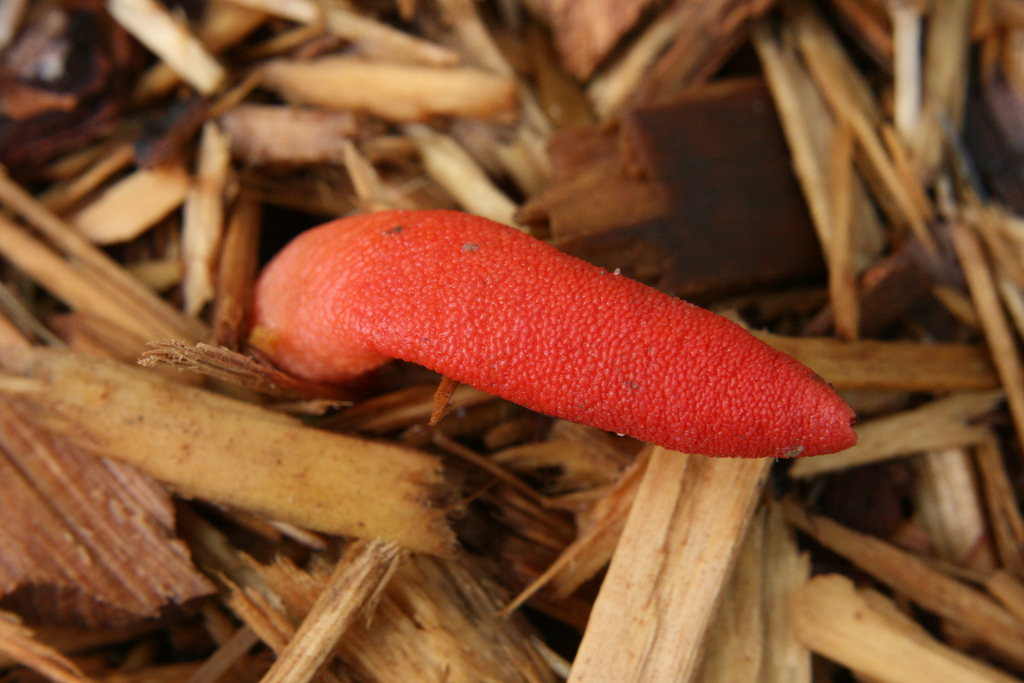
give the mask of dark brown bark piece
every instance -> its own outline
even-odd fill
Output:
[[[621,130],[582,129],[558,135],[551,151],[556,161],[554,187],[522,210],[520,219],[529,223],[548,221],[554,242],[561,248],[607,268],[650,283],[684,298],[817,274],[823,269],[820,249],[800,189],[790,169],[789,154],[766,87],[759,78],[742,78],[691,88],[667,103],[639,108],[626,117]]]

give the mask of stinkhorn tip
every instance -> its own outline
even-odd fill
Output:
[[[718,456],[781,457],[835,452],[854,445],[853,412],[828,384],[803,365],[762,342],[731,321],[615,273],[609,273],[512,228],[455,211],[390,211],[341,219],[302,233],[274,258],[257,281],[253,323],[273,335],[271,357],[286,370],[312,381],[343,382],[395,358],[418,363],[449,377],[543,413],[646,440],[674,450]]]

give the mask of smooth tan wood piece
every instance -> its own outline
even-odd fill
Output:
[[[992,389],[999,386],[999,378],[986,349],[982,345],[950,343],[919,343],[908,341],[884,341],[869,339],[850,341],[820,337],[786,337],[755,331],[755,335],[779,350],[799,360],[841,390],[850,389],[887,390],[944,393],[948,392]]]
[[[0,255],[26,275],[34,280],[71,308],[94,316],[117,326],[122,332],[141,340],[158,331],[145,320],[135,317],[125,306],[98,283],[18,225],[0,215]]]
[[[843,452],[812,458],[798,459],[788,473],[794,478],[803,479],[931,449],[963,447],[979,443],[990,436],[987,427],[970,424],[970,420],[995,408],[1004,396],[999,389],[983,392],[968,392],[953,394],[913,409],[887,415],[857,426],[858,444]]]
[[[765,627],[764,632],[765,643],[762,650],[761,683],[812,683],[812,663],[810,651],[797,640],[793,626],[791,596],[807,582],[811,574],[811,559],[809,553],[800,549],[794,530],[785,522],[783,510],[778,503],[768,503],[765,519],[764,553],[762,561],[764,575],[762,579]]]
[[[332,112],[285,105],[246,103],[231,108],[218,120],[229,138],[233,155],[248,165],[274,165],[297,166],[344,162],[344,147],[359,130],[358,120],[354,112]]]
[[[226,203],[229,195],[228,186],[232,176],[229,138],[215,121],[208,121],[203,125],[198,151],[195,178],[186,197],[182,213],[182,257],[184,264],[184,277],[182,289],[186,314],[197,316],[214,295],[214,274],[225,226]]]
[[[991,650],[994,655],[1018,669],[1024,668],[1024,623],[986,594],[931,567],[921,559],[882,540],[847,528],[823,516],[811,515],[794,504],[788,502],[785,506],[787,521],[828,548],[848,559],[875,578],[929,611],[950,621]]]
[[[425,124],[413,123],[405,126],[404,131],[418,150],[428,175],[453,196],[465,211],[508,225],[515,225],[516,204],[495,184],[472,156],[450,136],[437,132]]]
[[[697,666],[706,629],[743,538],[770,466],[770,460],[711,459],[655,448],[598,598],[568,681],[573,682],[686,681]]]
[[[829,181],[832,204],[829,247],[827,255],[829,275],[829,288],[837,335],[844,339],[856,339],[859,335],[859,323],[860,313],[858,301],[857,276],[854,260],[853,228],[854,174],[854,140],[852,130],[847,121],[841,121],[834,134],[829,156]]]
[[[765,509],[761,507],[752,521],[737,555],[730,577],[724,587],[712,621],[709,625],[700,664],[693,677],[694,683],[759,683],[763,680],[761,672],[766,644],[766,626],[763,601],[764,583],[767,577],[763,563],[765,547]]]
[[[185,200],[194,180],[179,162],[164,167],[149,169],[140,169],[104,189],[95,200],[81,208],[72,218],[72,222],[82,235],[97,244],[104,245],[128,241],[137,237],[180,207]]]
[[[931,543],[934,555],[954,566],[983,572],[992,571],[997,565],[996,555],[978,479],[975,473],[975,464],[967,448],[960,447],[931,450],[913,458],[911,463],[918,478],[914,497],[916,514]]]
[[[176,21],[167,8],[155,0],[109,0],[106,4],[108,12],[122,27],[156,54],[182,78],[204,95],[211,95],[226,79],[226,71],[208,51],[199,39],[182,22]]]
[[[979,660],[975,660],[936,640],[919,625],[901,612],[891,601],[875,591],[855,589],[853,582],[845,576],[831,574],[815,577],[793,597],[794,622],[798,638],[816,652],[876,681],[888,683],[1011,683],[1019,680]]]
[[[351,110],[366,111],[389,120],[400,122],[422,121],[434,116],[460,116],[498,120],[509,124],[517,118],[517,85],[515,80],[477,68],[464,66],[443,68],[365,60],[348,56],[329,56],[310,61],[279,59],[267,63],[262,71],[264,85],[288,100],[330,110]]]
[[[258,10],[244,7],[240,0],[235,2],[217,2],[209,4],[195,27],[194,33],[204,48],[211,56],[215,56],[236,45],[267,21],[268,14]],[[156,61],[145,73],[140,76],[132,92],[133,103],[137,105],[147,104],[165,96],[181,83],[183,77],[166,61]]]

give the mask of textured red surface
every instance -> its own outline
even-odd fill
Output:
[[[394,357],[415,362],[457,380],[543,413],[629,435],[676,450],[716,456],[777,457],[820,454],[849,448],[857,439],[850,425],[855,414],[823,380],[789,356],[779,353],[725,318],[565,254],[508,226],[452,211],[394,211],[337,220],[301,234],[268,265],[257,284],[254,322],[274,333],[272,356],[283,368],[308,379],[334,382],[347,380]]]

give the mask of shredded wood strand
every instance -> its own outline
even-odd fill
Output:
[[[0,615],[0,651],[21,664],[34,670],[56,683],[88,683],[89,679],[72,662],[55,650],[37,641],[30,630],[20,624],[16,616],[3,611]]]
[[[1007,395],[1011,415],[1019,439],[1024,433],[1024,370],[1011,329],[1001,306],[995,284],[987,265],[985,255],[978,239],[967,225],[954,225],[952,233],[953,241],[993,358]]]
[[[115,296],[122,307],[152,327],[146,336],[152,338],[176,337],[180,339],[202,339],[205,335],[205,327],[201,321],[183,315],[168,302],[144,287],[111,258],[84,239],[75,229],[55,215],[22,187],[12,180],[5,169],[0,168],[0,202],[22,216],[34,227],[40,230],[66,256],[80,263],[85,272],[107,291],[109,296]],[[21,251],[11,251],[7,257],[17,261]],[[14,225],[5,221],[5,225]]]
[[[403,555],[399,547],[390,543],[376,541],[368,543],[358,542],[349,547],[340,561],[322,593],[287,646],[280,653],[274,665],[262,679],[262,683],[280,683],[285,681],[300,683],[311,680],[333,651],[349,626],[367,606],[374,604],[380,592],[387,583]]]

